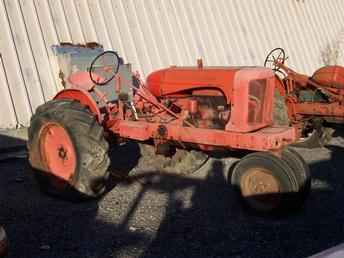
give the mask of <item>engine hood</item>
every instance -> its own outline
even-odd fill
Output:
[[[230,96],[235,77],[238,72],[242,70],[252,70],[252,76],[260,72],[268,74],[273,77],[273,73],[270,69],[263,67],[238,66],[224,67],[214,67],[216,66],[197,68],[199,67],[179,67],[173,66],[168,68],[155,71],[148,75],[146,81],[146,85],[151,92],[157,97],[185,92],[186,91],[197,88],[217,88],[223,92],[228,97]]]

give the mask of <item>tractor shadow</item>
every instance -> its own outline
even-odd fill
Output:
[[[132,172],[140,155],[138,148],[133,145],[111,153],[113,175],[108,194],[98,201],[71,203],[41,194],[30,170],[26,159],[15,157],[0,161],[0,224],[4,225],[10,240],[10,252],[8,257],[183,257],[306,257],[343,242],[344,232],[344,208],[342,204],[344,197],[344,175],[342,171],[344,164],[344,149],[336,142],[326,150],[300,150],[300,154],[309,160],[313,177],[311,194],[304,207],[297,212],[276,217],[264,217],[248,212],[236,196],[233,188],[229,186],[226,179],[234,161],[229,162],[223,157],[213,157],[197,172],[188,176],[176,174],[162,174],[158,171]],[[143,223],[156,213],[156,206],[163,214],[157,226]],[[319,157],[321,153],[327,157]]]
[[[141,190],[127,214],[126,224],[132,218],[135,211],[146,194],[152,193],[152,197],[157,194],[165,193],[168,197],[166,202],[165,215],[161,222],[153,241],[149,243],[141,257],[283,257],[306,257],[338,244],[342,241],[344,236],[343,219],[343,209],[340,200],[344,198],[343,191],[344,174],[340,172],[344,166],[343,154],[344,149],[338,145],[329,145],[323,153],[327,152],[327,157],[323,158],[319,153],[319,149],[311,150],[298,150],[302,156],[312,155],[313,160],[310,164],[313,178],[312,191],[306,204],[296,212],[287,212],[270,216],[263,216],[248,211],[236,197],[235,189],[229,186],[227,182],[228,173],[233,167],[234,162],[230,165],[226,164],[224,155],[218,154],[209,162],[206,174],[202,179],[197,176],[188,177],[172,174],[162,174],[158,172],[148,172],[130,175],[127,179],[122,181],[121,185],[130,185],[138,181],[142,186]],[[289,198],[292,193],[284,193],[281,198]],[[241,157],[247,153],[237,153],[236,157]],[[281,197],[276,195],[268,197]]]
[[[150,240],[148,234],[140,231],[132,232],[127,224],[121,222],[121,218],[116,219],[117,223],[111,223],[105,218],[99,215],[109,204],[101,206],[102,200],[75,203],[67,202],[45,194],[41,193],[26,158],[20,158],[13,155],[0,161],[0,223],[6,230],[9,242],[9,251],[8,258],[55,257],[112,257],[113,250],[117,251],[139,245]],[[111,203],[115,208],[117,203]]]
[[[166,215],[162,221],[155,239],[146,250],[142,257],[306,257],[338,244],[342,242],[344,236],[343,219],[343,210],[339,200],[343,199],[343,178],[338,181],[337,175],[327,181],[327,187],[313,189],[310,197],[303,208],[294,213],[287,213],[275,217],[267,216],[263,217],[247,211],[235,197],[233,190],[228,185],[223,174],[223,165],[221,161],[214,161],[205,181],[199,182],[193,182],[193,191],[190,204],[185,206],[185,199],[180,197],[175,191],[170,193],[166,210]],[[312,164],[311,168],[315,175],[315,180],[334,160],[332,160]],[[284,198],[291,194],[285,193],[282,197]]]
[[[109,155],[111,161],[110,168],[111,174],[114,175],[118,174],[123,176],[127,176],[137,165],[140,158],[142,156],[139,145],[135,142],[127,142],[127,143],[119,145],[114,146],[110,148]]]

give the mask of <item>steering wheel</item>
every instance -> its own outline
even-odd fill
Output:
[[[115,76],[118,73],[119,67],[121,60],[116,52],[112,51],[105,51],[100,54],[93,59],[89,68],[89,76],[92,82],[97,85],[104,85],[111,81]]]
[[[286,55],[285,57],[285,53],[284,49],[280,48],[276,48],[269,52],[269,53],[266,58],[263,66],[271,69],[275,72],[278,72],[284,75],[285,75],[281,69],[281,68],[276,65],[276,62],[283,64],[284,64],[287,59]]]

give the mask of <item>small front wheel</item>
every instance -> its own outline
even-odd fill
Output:
[[[288,165],[293,171],[299,187],[299,190],[294,202],[295,207],[301,206],[307,198],[311,190],[311,176],[310,169],[308,165],[299,153],[298,153],[293,149],[289,148],[285,148],[282,152],[281,157]]]
[[[247,207],[259,213],[273,213],[287,210],[290,206],[291,202],[295,197],[299,189],[295,175],[295,174],[287,163],[283,160],[269,153],[261,152],[250,154],[240,160],[233,170],[231,177],[231,184],[236,188]]]

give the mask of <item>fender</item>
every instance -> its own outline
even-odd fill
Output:
[[[80,89],[75,89],[71,88],[69,89],[65,89],[56,94],[54,98],[52,99],[69,99],[78,101],[83,105],[89,109],[96,117],[97,121],[101,124],[102,120],[101,114],[96,102],[92,97],[86,90]]]

